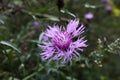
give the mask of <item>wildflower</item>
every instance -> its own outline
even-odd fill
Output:
[[[108,0],[101,0],[101,2],[106,3],[108,3]]]
[[[112,11],[112,7],[109,5],[108,4],[105,8],[106,11],[111,12]]]
[[[39,27],[39,23],[36,21],[34,21],[33,24],[34,27]]]
[[[86,42],[88,41],[83,39],[85,38],[83,37],[79,37],[76,41],[74,38],[79,36],[80,35],[84,32],[85,27],[82,24],[79,28],[78,26],[79,24],[79,20],[70,20],[68,24],[66,30],[62,30],[65,28],[61,27],[57,26],[59,25],[55,25],[52,27],[49,26],[49,29],[46,30],[45,35],[47,38],[48,36],[48,40],[46,41],[42,41],[42,45],[38,45],[43,49],[43,53],[40,54],[42,58],[42,60],[52,60],[59,61],[59,60],[63,63],[72,62],[72,60],[80,57],[79,53],[76,51],[83,51],[83,47],[87,47]]]
[[[89,20],[93,19],[94,16],[93,13],[89,12],[90,13],[87,13],[84,15],[85,19]]]

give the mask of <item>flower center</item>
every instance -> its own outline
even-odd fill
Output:
[[[68,49],[72,40],[71,35],[69,33],[65,32],[56,32],[55,36],[52,38],[52,40],[54,47],[58,48],[62,50],[64,50]]]

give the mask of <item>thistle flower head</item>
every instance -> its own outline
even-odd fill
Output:
[[[87,47],[86,43],[87,41],[88,40],[84,40],[84,37],[80,37],[76,40],[74,40],[74,38],[81,35],[84,31],[85,28],[82,24],[79,28],[78,24],[79,26],[79,20],[73,20],[69,21],[69,22],[67,26],[65,31],[64,29],[63,31],[62,27],[57,26],[59,25],[55,25],[52,27],[48,26],[50,27],[46,30],[45,35],[48,39],[44,41],[43,40],[41,45],[39,45],[43,50],[44,51],[40,54],[42,58],[42,60],[49,60],[49,59],[58,61],[60,60],[63,62],[61,63],[72,62],[73,59],[79,58],[79,54],[78,51],[83,51],[83,47]]]
[[[70,45],[72,40],[71,35],[66,32],[60,32],[62,31],[58,32],[57,32],[52,39],[53,44],[55,48],[58,48],[62,50],[68,49]]]

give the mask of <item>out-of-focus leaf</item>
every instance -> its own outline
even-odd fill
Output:
[[[9,76],[9,80],[19,80],[21,79],[10,77]]]
[[[43,69],[45,68],[42,67],[37,70],[39,71],[34,72],[31,74],[22,79],[23,80],[28,80],[34,76]]]
[[[7,46],[12,48],[19,53],[21,53],[21,52],[17,47],[10,43],[5,41],[0,41],[0,44]]]
[[[114,16],[120,16],[120,11],[117,7],[112,1],[113,0],[109,0],[109,4],[110,4],[113,10]]]
[[[70,76],[68,76],[67,75],[66,80],[78,80]]]
[[[24,5],[22,4],[24,3],[20,0],[14,0],[14,4],[20,6]]]
[[[39,43],[40,43],[44,34],[44,32],[42,32],[39,36]]]
[[[116,54],[120,54],[120,39],[118,37],[118,39],[114,41],[114,42],[109,45],[108,46],[109,50],[108,48],[108,52]]]
[[[35,11],[38,13],[42,13],[46,11],[47,11],[48,7],[43,7],[45,8],[40,8]]]
[[[92,8],[93,9],[101,7],[101,5],[92,5],[87,3],[87,4],[84,5],[86,9],[87,8]]]
[[[5,24],[5,20],[8,18],[4,15],[0,14],[0,24]]]
[[[66,10],[61,10],[62,13],[65,13],[75,18],[76,16],[72,13]]]
[[[0,19],[0,24],[4,24],[4,21]]]
[[[31,40],[32,43],[39,43],[39,41],[37,40]]]
[[[57,17],[50,15],[44,14],[45,17],[50,20],[55,21],[60,21]]]
[[[58,70],[53,68],[49,68],[47,73],[50,74],[50,72],[53,72],[58,74],[60,72]]]
[[[48,17],[49,20],[55,21],[59,21],[59,19],[55,17]]]
[[[60,21],[58,17],[52,15],[46,14],[39,14],[41,13],[32,14],[34,13],[23,9],[22,11],[21,9],[22,12],[27,14],[31,16],[32,16],[33,19],[36,20],[36,17],[34,15],[44,18],[48,19],[47,20],[55,21],[59,22],[57,21]],[[68,12],[66,13],[72,16],[75,17],[75,15],[73,13]],[[61,20],[66,21],[68,21],[68,19],[63,17],[61,17]]]
[[[89,60],[87,58],[85,61],[86,66],[89,67]]]
[[[41,43],[43,35],[44,35],[44,32],[43,32],[39,35],[39,39],[37,40],[31,40],[31,42],[36,43]]]

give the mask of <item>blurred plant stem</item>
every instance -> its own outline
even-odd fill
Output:
[[[71,63],[67,68],[68,68],[68,72],[69,72],[68,76],[70,79],[68,80],[74,80],[73,73],[73,68]]]
[[[44,68],[42,67],[43,68],[39,68],[38,71],[34,72],[31,74],[22,79],[23,80],[28,80],[34,76]]]
[[[75,79],[73,77],[73,74],[72,65],[70,66],[70,70],[71,80]]]
[[[57,0],[57,4],[59,15],[59,19],[61,22],[61,10],[64,6],[64,0]]]
[[[69,0],[68,7],[69,5],[68,9],[71,10],[73,6],[74,0]]]
[[[60,17],[60,20],[67,21],[69,20],[66,18],[64,18],[60,16],[61,14],[61,12],[59,12],[59,17],[58,19],[57,17],[52,15],[46,14],[34,13],[31,12],[24,9],[21,10],[21,11],[26,14],[29,15],[34,19],[38,18],[42,19],[43,18],[49,19],[47,20],[59,21],[59,19]],[[36,17],[37,18],[35,18],[35,17]]]
[[[12,66],[12,59],[9,53],[5,50],[4,46],[0,48],[4,49],[3,50],[4,55],[8,58],[9,68],[10,70],[9,75],[11,75],[12,80],[14,80],[14,72]]]
[[[61,22],[61,13],[59,9],[59,19]]]

